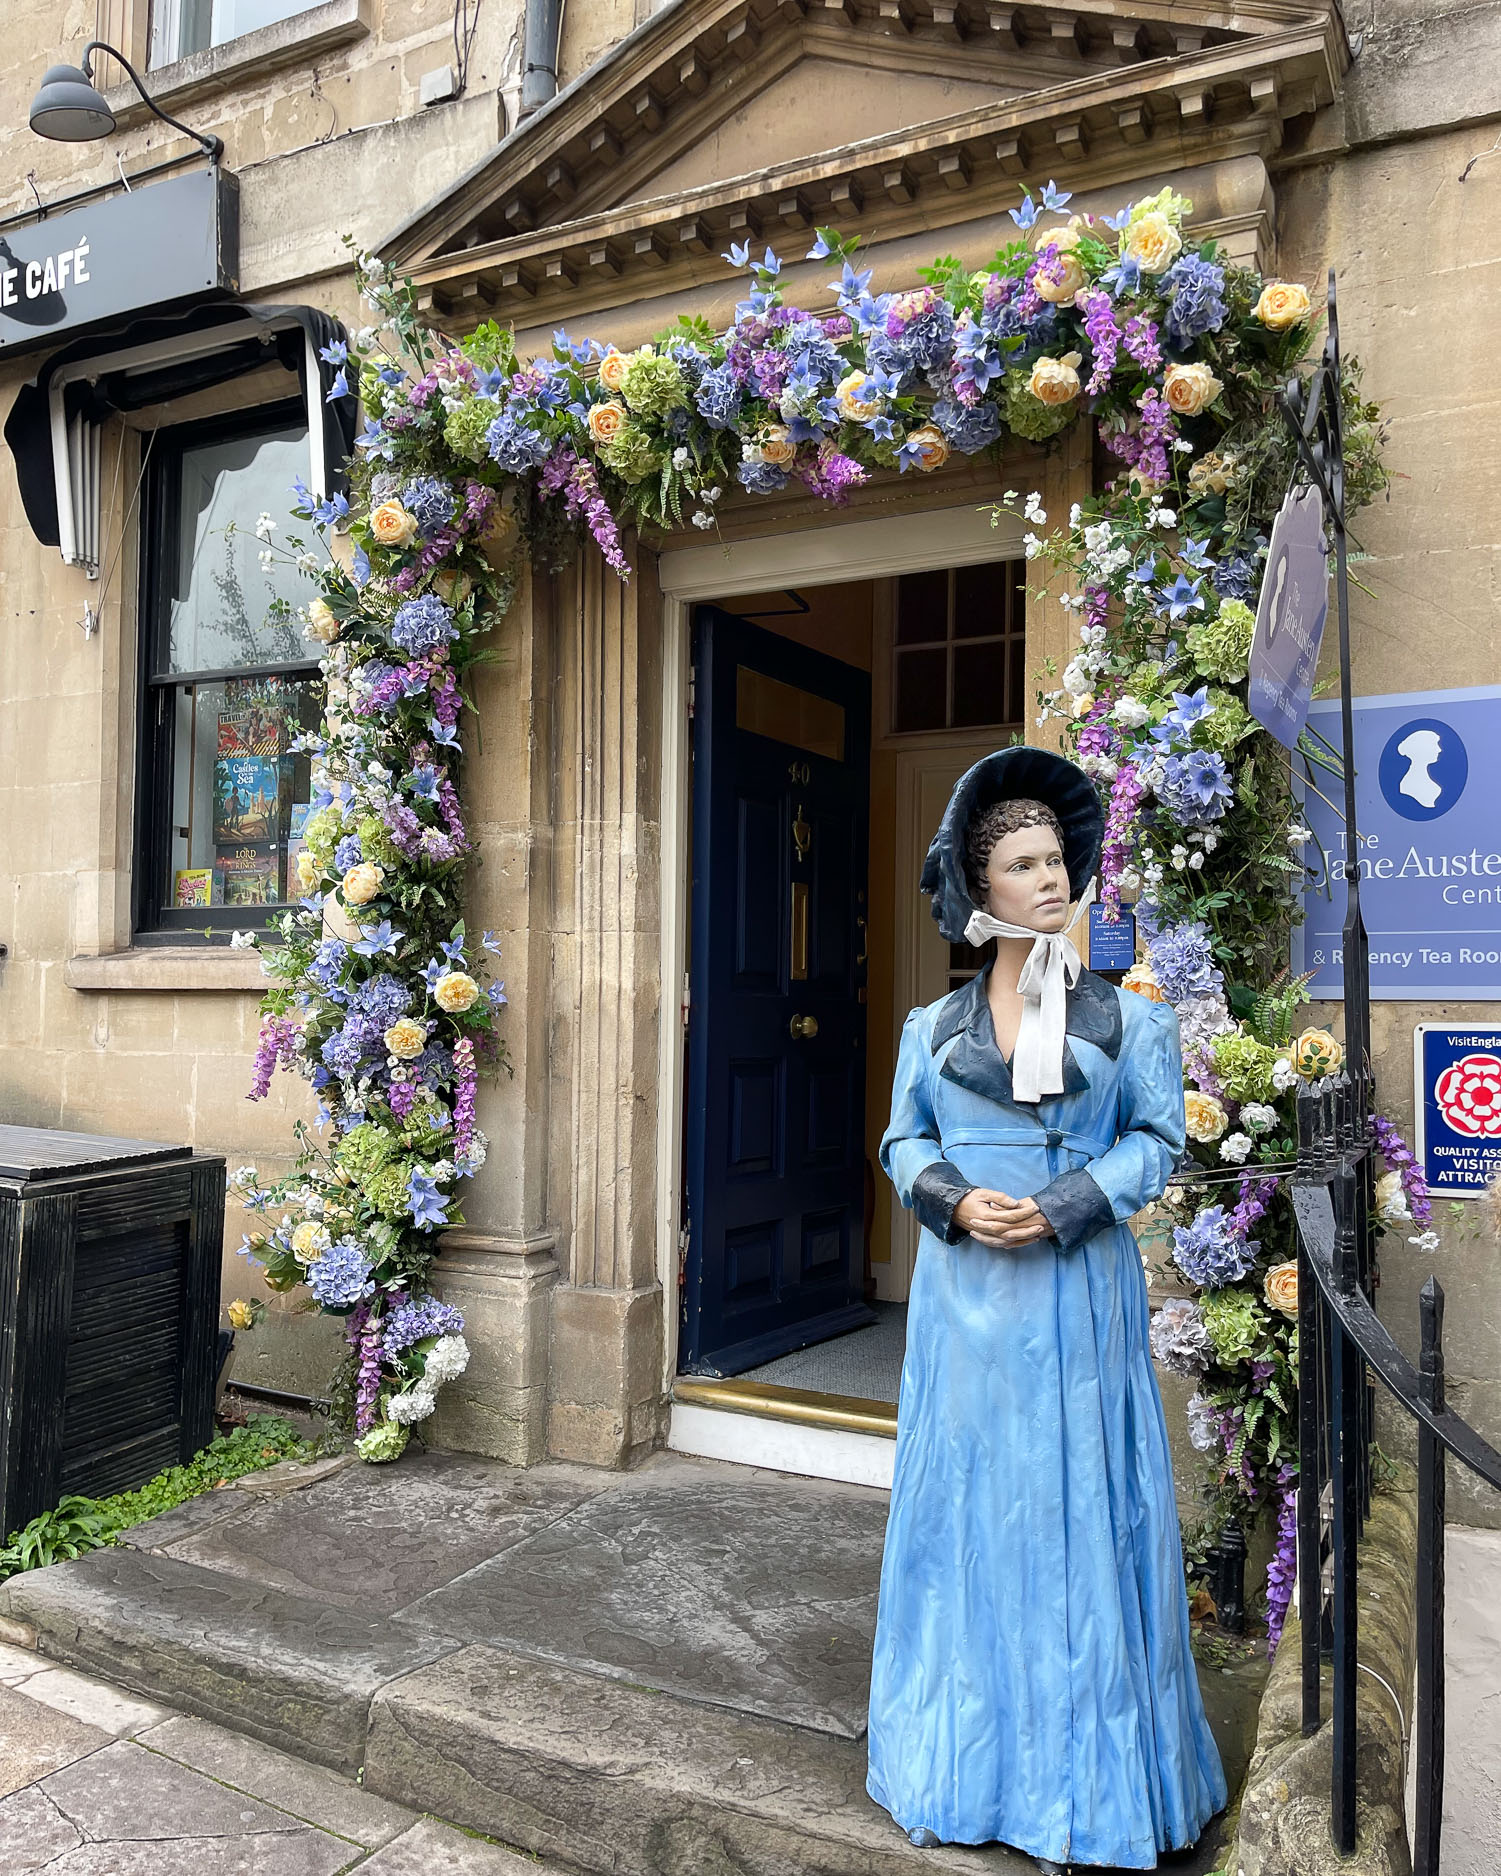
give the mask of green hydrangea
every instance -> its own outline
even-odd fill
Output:
[[[393,1461],[402,1455],[408,1440],[408,1427],[397,1422],[381,1419],[365,1434],[356,1440],[356,1449],[362,1459],[369,1463],[384,1463]]]
[[[304,839],[307,847],[323,869],[330,863],[334,847],[343,834],[343,816],[337,809],[331,806],[308,815],[304,828]]]
[[[426,1156],[437,1155],[444,1142],[450,1122],[449,1110],[433,1095],[425,1092],[414,1104],[403,1131],[411,1140],[414,1151]]]
[[[1204,746],[1218,751],[1228,762],[1238,744],[1257,727],[1242,703],[1229,692],[1210,685],[1208,697],[1214,709],[1196,726],[1196,739]]]
[[[1264,1343],[1267,1323],[1266,1313],[1251,1290],[1235,1287],[1205,1292],[1199,1300],[1200,1311],[1218,1362],[1226,1367],[1253,1360]]]
[[[1003,416],[1008,429],[1017,436],[1029,441],[1043,441],[1059,433],[1071,423],[1077,414],[1078,399],[1062,405],[1048,405],[1033,395],[1028,387],[1030,372],[1022,367],[1007,372]]]
[[[1275,1099],[1273,1069],[1278,1057],[1277,1051],[1261,1043],[1242,1027],[1215,1036],[1210,1045],[1214,1071],[1229,1099],[1237,1103],[1253,1102],[1266,1103]]]
[[[362,1122],[342,1137],[335,1151],[336,1162],[358,1185],[363,1186],[390,1163],[399,1150],[397,1141],[389,1131],[373,1122]]]
[[[626,482],[638,483],[658,473],[661,466],[661,458],[648,434],[636,425],[627,423],[621,425],[614,438],[600,446],[599,453],[602,461]]]
[[[389,874],[401,866],[402,860],[390,837],[389,831],[379,817],[365,816],[359,821],[356,829],[360,842],[361,853],[364,859],[379,866]]]
[[[1222,601],[1217,616],[1191,625],[1186,636],[1187,647],[1201,674],[1227,682],[1239,682],[1246,677],[1254,626],[1254,613],[1239,599],[1229,598]]]
[[[621,392],[627,407],[640,416],[664,416],[687,403],[687,387],[680,368],[674,359],[647,352],[638,352],[632,356],[621,377]]]
[[[398,1161],[384,1166],[363,1183],[363,1196],[371,1208],[393,1220],[409,1215],[410,1211],[407,1188],[410,1172],[405,1161]]]
[[[487,433],[499,410],[492,399],[469,398],[447,417],[444,426],[444,439],[451,452],[461,460],[478,464],[488,460]]]
[[[1162,213],[1176,226],[1181,227],[1192,210],[1192,201],[1174,193],[1170,187],[1165,187],[1154,195],[1143,198],[1130,206],[1128,228],[1134,226],[1149,213]]]

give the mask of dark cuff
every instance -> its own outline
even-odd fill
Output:
[[[1064,1172],[1034,1197],[1034,1201],[1047,1219],[1060,1249],[1072,1250],[1116,1222],[1110,1201],[1088,1172],[1082,1169]]]
[[[911,1199],[912,1209],[920,1224],[946,1243],[956,1243],[967,1234],[953,1224],[953,1212],[965,1195],[975,1189],[948,1161],[940,1159],[921,1169],[913,1183]]]

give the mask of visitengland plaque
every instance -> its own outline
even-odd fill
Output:
[[[1483,1193],[1487,1180],[1501,1171],[1501,1026],[1428,1022],[1414,1026],[1415,1111],[1417,1119],[1416,1150],[1428,1185],[1432,1193],[1463,1197]]]

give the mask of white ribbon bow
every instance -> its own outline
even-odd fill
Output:
[[[1014,1099],[1033,1104],[1045,1096],[1064,1092],[1063,1067],[1067,1012],[1066,989],[1076,983],[1082,969],[1080,954],[1064,930],[1039,933],[1035,928],[999,921],[984,911],[974,910],[964,933],[968,943],[979,946],[992,937],[1033,937],[1034,943],[1017,981],[1023,1007],[1011,1070]],[[1096,885],[1091,878],[1070,914],[1069,925],[1095,899]]]

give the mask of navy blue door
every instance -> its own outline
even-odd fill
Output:
[[[693,892],[686,1148],[689,1228],[680,1365],[697,1374],[731,1375],[875,1318],[863,1302],[864,1240],[865,927],[868,820],[870,684],[868,674],[713,608],[698,614],[695,668]]]

